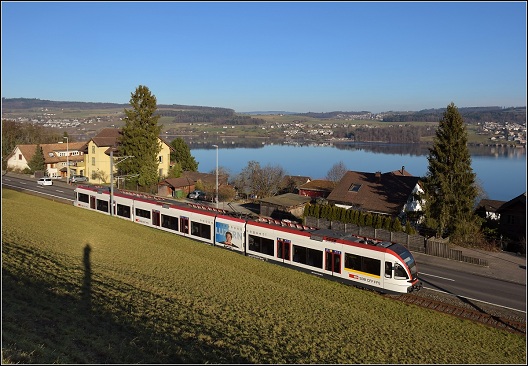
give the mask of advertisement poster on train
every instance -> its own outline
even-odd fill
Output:
[[[215,240],[216,244],[220,244],[233,249],[239,250],[242,248],[243,238],[243,233],[240,232],[240,229],[233,225],[229,225],[228,223],[218,222],[218,220],[215,224]]]

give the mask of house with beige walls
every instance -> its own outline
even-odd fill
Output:
[[[85,175],[83,149],[85,142],[76,142],[62,143],[40,144],[44,155],[45,171],[46,175],[53,178],[66,178],[68,174],[68,164],[70,169],[70,175]],[[17,145],[7,159],[7,166],[8,170],[22,172],[26,169],[29,169],[29,163],[36,152],[37,144],[28,144],[26,145]]]
[[[95,136],[88,141],[83,148],[84,153],[85,171],[90,183],[97,184],[106,183],[110,183],[110,169],[111,165],[110,158],[110,152],[118,147],[119,136],[121,135],[121,129],[115,128],[104,128]],[[158,155],[158,160],[159,164],[158,171],[161,179],[166,177],[170,169],[170,154],[172,147],[166,142],[160,138],[157,139],[161,145],[161,150]],[[113,170],[115,175],[117,171],[117,167],[114,162]]]

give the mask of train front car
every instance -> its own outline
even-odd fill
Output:
[[[388,242],[381,242],[376,244],[387,249],[385,262],[384,279],[384,289],[389,292],[394,292],[401,293],[405,292],[410,293],[415,291],[419,291],[422,287],[422,283],[419,279],[416,263],[414,258],[410,251],[401,244]]]

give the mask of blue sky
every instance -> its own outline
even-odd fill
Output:
[[[160,104],[179,104],[231,108],[238,112],[265,111],[318,112],[366,110],[372,112],[416,110],[445,107],[453,101],[457,107],[494,106],[526,106],[527,7],[525,2],[181,2],[18,2],[2,1],[2,44],[1,76],[2,98],[32,98],[65,101],[128,103],[131,95],[139,85],[147,86]]]

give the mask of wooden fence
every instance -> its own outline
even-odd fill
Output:
[[[427,238],[420,235],[410,235],[404,232],[393,232],[383,229],[378,229],[371,227],[361,227],[354,224],[332,221],[323,218],[305,217],[305,225],[313,227],[330,229],[348,234],[386,241],[396,242],[401,244],[411,251],[454,260],[482,266],[488,266],[487,260],[463,255],[462,251],[450,248],[448,239],[431,238]]]

